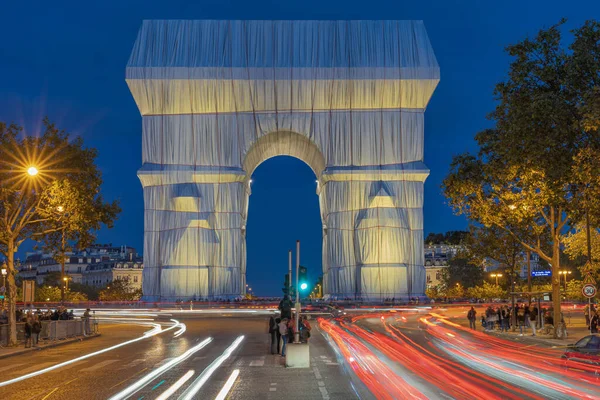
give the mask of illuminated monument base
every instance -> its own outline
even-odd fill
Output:
[[[326,297],[377,301],[387,298],[400,299],[424,295],[425,275],[423,264],[423,185],[429,171],[423,163],[424,110],[439,80],[439,69],[422,23],[417,21],[144,21],[127,66],[127,82],[143,118],[143,164],[138,173],[144,189],[145,217],[143,290],[145,301],[236,298],[245,295],[246,259],[246,227],[251,174],[264,160],[279,155],[291,155],[305,161],[315,172],[323,226],[323,288]],[[273,226],[273,234],[292,226]]]

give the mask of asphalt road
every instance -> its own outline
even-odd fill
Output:
[[[212,374],[194,398],[215,399],[234,369],[240,370],[239,375],[229,395],[228,399],[279,399],[283,397],[298,399],[348,399],[357,398],[343,369],[337,362],[333,351],[316,329],[311,346],[314,368],[302,370],[285,369],[283,356],[269,354],[269,335],[265,333],[268,317],[248,314],[225,314],[214,316],[173,316],[187,325],[185,333],[179,337],[173,337],[173,331],[157,335],[64,367],[0,388],[0,399],[106,399],[119,393],[145,376],[172,361],[208,338],[212,341],[150,382],[129,398],[136,399],[155,399],[189,371],[193,370],[194,374],[185,385],[189,385],[230,347],[239,337],[244,336],[239,345]],[[148,328],[129,324],[101,326],[102,337],[81,343],[64,346],[0,360],[0,381],[6,381],[140,336]],[[184,387],[169,398],[176,399],[183,391]]]
[[[600,398],[599,379],[584,371],[563,368],[560,359],[561,351],[528,343],[521,343],[469,330],[426,310],[391,313],[375,313],[314,320],[310,346],[311,369],[285,369],[283,356],[269,354],[269,336],[266,332],[268,316],[263,312],[234,312],[210,314],[184,313],[154,317],[166,328],[172,325],[171,317],[186,325],[186,330],[178,336],[178,328],[139,340],[151,328],[130,323],[101,325],[103,336],[89,341],[0,360],[0,399],[133,399],[182,398],[192,387],[198,390],[188,398],[215,400],[234,371],[240,371],[225,399],[321,399],[390,398],[443,399],[454,398],[493,399]],[[2,383],[114,345],[134,339],[138,341],[6,386]],[[178,389],[173,386],[185,380]]]

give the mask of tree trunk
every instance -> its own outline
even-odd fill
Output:
[[[7,264],[8,300],[8,313],[9,335],[8,346],[16,346],[17,344],[16,297],[16,289],[14,263],[14,259],[15,249],[13,240],[9,240],[7,244]]]
[[[554,325],[554,338],[560,338],[558,334],[559,329],[558,328],[561,322],[561,306],[560,283],[560,277],[559,273],[560,267],[560,242],[559,238],[555,236],[553,239],[552,269],[552,295],[553,305],[554,313],[553,311]]]

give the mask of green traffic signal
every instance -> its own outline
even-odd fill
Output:
[[[307,283],[303,282],[300,286],[301,291],[302,290],[306,290],[308,286]]]

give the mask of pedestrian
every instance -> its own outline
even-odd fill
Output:
[[[280,352],[281,342],[281,337],[282,337],[279,330],[279,324],[281,323],[281,319],[280,318],[276,318],[275,320],[276,324],[276,329],[277,347],[277,354],[281,353]]]
[[[509,328],[509,325],[510,313],[507,307],[508,306],[504,306],[502,307],[501,308],[501,332],[508,332]]]
[[[538,310],[536,306],[534,305],[530,305],[529,310],[529,316],[530,324],[532,331],[532,335],[530,336],[536,336],[536,327],[538,314]]]
[[[308,343],[308,340],[311,336],[311,327],[310,323],[309,323],[306,315],[303,315],[301,319],[301,324],[302,328],[301,333],[302,331],[302,342]]]
[[[525,312],[526,312],[524,303],[523,305],[517,306],[516,314],[517,318],[517,323],[520,329],[520,333],[519,336],[523,336],[523,334],[525,326]]]
[[[270,345],[271,353],[272,354],[277,354],[278,352],[278,345],[276,332],[278,329],[278,327],[274,316],[271,316],[269,320],[268,332],[270,336],[270,340],[271,346]]]
[[[91,309],[87,308],[83,315],[84,325],[84,336],[86,336],[91,333],[90,324],[90,310]]]
[[[475,330],[476,330],[476,317],[477,313],[473,306],[472,306],[470,310],[468,311],[467,316],[469,323],[469,325],[470,329]]]
[[[286,346],[286,344],[288,340],[288,320],[287,318],[283,318],[279,324],[279,332],[281,336],[282,342],[281,356],[285,356]]]
[[[590,328],[590,309],[589,304],[585,306],[584,311],[584,315],[587,329],[589,330]]]
[[[594,313],[590,321],[590,325],[591,333],[598,333],[598,329],[600,326],[600,311],[596,311],[598,312]]]
[[[24,333],[25,337],[25,347],[27,348],[31,347],[32,333],[32,319],[31,315],[27,315],[25,319]]]
[[[37,315],[33,315],[32,320],[32,329],[31,327],[32,343],[33,347],[38,347],[39,335],[40,334],[42,329],[42,325]]]

